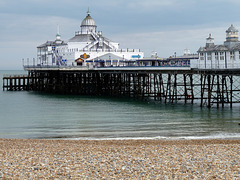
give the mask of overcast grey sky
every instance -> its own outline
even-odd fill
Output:
[[[167,57],[173,55],[175,51],[179,55],[183,54],[184,49],[187,48],[193,53],[197,51],[199,47],[205,45],[205,39],[211,32],[215,40],[215,44],[221,44],[225,39],[225,31],[232,23],[236,28],[240,29],[240,17],[239,13],[240,5],[240,0],[0,0],[0,50],[1,58],[0,69],[22,69],[22,58],[36,58],[36,47],[48,40],[54,40],[58,24],[60,27],[60,32],[63,40],[67,40],[74,36],[75,31],[79,31],[81,22],[85,18],[88,7],[90,8],[91,15],[97,24],[99,31],[103,31],[103,35],[120,44],[120,48],[139,48],[145,52],[145,56],[150,56],[152,51],[156,51],[160,57]]]

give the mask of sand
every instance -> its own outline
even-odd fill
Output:
[[[0,179],[240,179],[240,140],[180,140],[176,141],[154,140],[105,140],[93,141],[71,140],[40,140],[0,139]]]

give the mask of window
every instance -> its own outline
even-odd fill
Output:
[[[220,60],[224,60],[225,59],[224,56],[224,52],[220,52]]]
[[[219,56],[218,52],[215,52],[215,60],[219,60]]]
[[[235,60],[235,56],[234,51],[231,51],[230,54],[230,60]]]
[[[200,53],[200,60],[204,60],[204,53]]]
[[[207,60],[212,60],[212,55],[209,51],[207,54]]]

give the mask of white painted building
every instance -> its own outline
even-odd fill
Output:
[[[86,18],[82,22],[80,27],[80,31],[74,33],[76,35],[67,41],[62,41],[58,31],[55,41],[48,41],[42,45],[37,47],[38,54],[38,62],[42,65],[74,65],[74,66],[78,65],[82,66],[97,65],[101,64],[101,66],[120,66],[127,62],[131,61],[135,61],[144,57],[144,53],[137,49],[119,49],[119,43],[111,41],[111,40],[103,36],[101,31],[97,31],[97,26],[95,22],[90,15],[90,13],[88,10]]]
[[[238,41],[238,31],[232,24],[226,31],[226,40],[223,45],[215,45],[214,43],[214,39],[210,34],[208,38],[206,39],[206,43],[205,47],[200,47],[198,51],[199,58],[198,61],[197,66],[193,68],[206,69],[231,69],[240,68],[240,41]]]

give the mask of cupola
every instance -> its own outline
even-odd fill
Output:
[[[239,32],[232,24],[226,31],[226,41],[229,42],[234,42],[238,41],[238,32]]]
[[[206,47],[210,47],[214,46],[214,39],[210,33],[208,38],[206,38]]]
[[[239,32],[232,24],[226,31],[226,41],[224,43],[225,46],[229,48],[230,48],[234,47],[238,42],[239,44],[238,37],[238,32]]]
[[[96,29],[97,27],[95,22],[92,18],[90,14],[90,12],[88,8],[87,15],[83,21],[82,22],[80,28],[81,26],[81,33],[84,34],[88,34],[94,32],[92,33],[96,33]]]
[[[57,26],[57,31],[56,38],[55,42],[57,43],[61,43],[62,42],[60,33],[59,28],[59,26]]]

